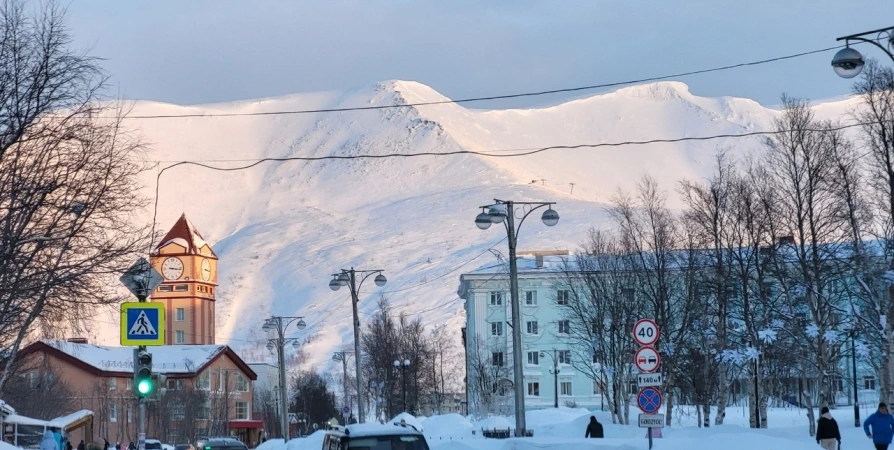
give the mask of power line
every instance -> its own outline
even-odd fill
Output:
[[[685,72],[623,81],[574,87],[511,94],[466,98],[403,104],[354,107],[261,112],[241,113],[210,113],[151,115],[145,115],[123,116],[122,119],[153,119],[186,118],[239,117],[252,116],[271,116],[358,111],[380,110],[435,105],[468,103],[495,100],[541,96],[562,93],[577,92],[664,80],[727,70],[770,63],[821,53],[846,47],[844,44],[820,49],[760,60]]]

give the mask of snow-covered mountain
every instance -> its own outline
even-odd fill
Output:
[[[239,167],[246,160],[300,156],[352,155],[469,150],[490,152],[493,156],[461,156],[264,163],[248,170],[225,172],[184,165],[166,171],[160,179],[158,225],[165,231],[184,212],[221,257],[217,339],[247,353],[247,359],[270,359],[260,327],[268,315],[304,315],[309,326],[302,335],[319,334],[307,350],[314,365],[327,364],[334,349],[352,342],[349,292],[329,290],[330,274],[342,268],[384,269],[389,282],[383,289],[364,284],[360,308],[362,321],[375,312],[378,295],[384,293],[397,311],[420,315],[428,325],[447,323],[459,334],[463,307],[456,294],[458,275],[494,261],[490,246],[506,254],[505,234],[498,226],[482,232],[472,223],[479,209],[494,198],[557,202],[560,224],[548,229],[536,217],[524,224],[518,246],[529,250],[576,249],[588,229],[605,221],[604,206],[618,186],[629,187],[644,171],[654,175],[671,194],[681,178],[700,178],[709,173],[714,153],[722,148],[745,154],[760,145],[757,138],[548,151],[525,157],[501,158],[507,151],[550,146],[617,142],[766,130],[779,112],[747,99],[697,97],[678,81],[630,87],[541,109],[479,111],[455,104],[333,113],[227,117],[134,119],[129,121],[150,145],[146,157],[162,168],[180,160],[198,160],[217,167]],[[189,106],[136,102],[132,116],[208,113],[244,113],[430,102],[446,99],[432,88],[415,82],[390,81],[354,90],[305,94],[224,104]],[[816,105],[820,117],[838,118],[856,102],[848,99]],[[115,343],[115,317],[110,314],[108,330],[99,340]],[[154,196],[156,169],[145,175],[146,196]]]

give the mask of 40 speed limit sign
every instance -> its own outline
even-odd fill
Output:
[[[659,329],[656,323],[650,319],[643,319],[636,322],[633,332],[635,341],[642,346],[651,346],[659,339]]]

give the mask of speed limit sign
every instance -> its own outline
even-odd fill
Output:
[[[659,334],[659,329],[657,325],[653,320],[647,319],[642,319],[635,323],[633,332],[634,338],[637,343],[642,346],[650,346],[658,340]]]

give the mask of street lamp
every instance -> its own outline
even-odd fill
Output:
[[[559,214],[551,208],[556,202],[518,202],[495,199],[494,204],[481,207],[482,212],[476,216],[475,223],[482,230],[488,229],[492,224],[503,223],[508,237],[510,272],[510,298],[512,311],[513,359],[516,429],[516,436],[526,436],[523,372],[521,326],[521,321],[516,254],[517,236],[521,226],[530,213],[543,207],[549,208],[542,214],[541,219],[544,224],[551,227],[557,224],[559,220]],[[521,206],[521,211],[516,211],[516,206]],[[519,219],[518,225],[514,224],[516,219]]]
[[[402,381],[403,412],[407,412],[407,400],[406,371],[410,365],[410,360],[406,359],[402,361],[398,360],[394,360],[393,363],[394,367],[400,369]]]
[[[352,352],[340,351],[342,352],[334,352],[332,360],[342,362],[343,368],[343,373],[344,405],[345,406],[349,407],[348,383],[347,378],[347,356],[354,353]],[[345,413],[344,416],[345,423],[347,426],[348,422],[349,413]]]
[[[849,336],[851,339],[852,361],[852,369],[853,377],[852,384],[854,400],[855,427],[860,427],[860,415],[858,398],[857,369],[856,361],[857,357],[855,346],[855,342],[857,330],[856,327],[852,327],[849,332]]]
[[[375,275],[374,282],[377,286],[382,287],[387,283],[386,277],[382,274],[383,270],[355,270],[353,267],[348,270],[342,269],[340,273],[334,274],[332,279],[329,283],[330,290],[338,291],[343,286],[349,286],[351,293],[353,313],[353,322],[356,386],[358,405],[358,422],[363,423],[365,419],[365,404],[363,398],[363,386],[360,359],[360,324],[358,312],[359,290],[363,283],[371,276]],[[357,282],[358,275],[363,277]]]
[[[894,26],[840,37],[836,41],[845,41],[846,47],[837,52],[833,58],[831,64],[836,74],[843,78],[848,79],[853,78],[861,73],[865,65],[865,61],[860,52],[854,49],[849,46],[851,41],[863,42],[871,44],[879,48],[889,56],[894,62]],[[876,35],[873,37],[866,37]]]
[[[560,369],[558,368],[557,353],[557,349],[553,348],[550,356],[553,363],[553,367],[549,371],[550,374],[554,375],[554,408],[558,408],[558,374],[560,373]],[[550,355],[544,352],[540,352],[540,358]]]
[[[272,316],[266,320],[261,330],[268,332],[275,331],[275,337],[268,340],[266,348],[271,351],[276,350],[279,369],[279,386],[280,408],[280,417],[283,437],[287,443],[289,439],[289,428],[286,378],[285,373],[285,361],[284,348],[287,343],[292,343],[293,347],[297,348],[301,345],[299,339],[294,337],[288,338],[284,334],[290,325],[295,324],[295,328],[300,331],[307,326],[302,317]]]

